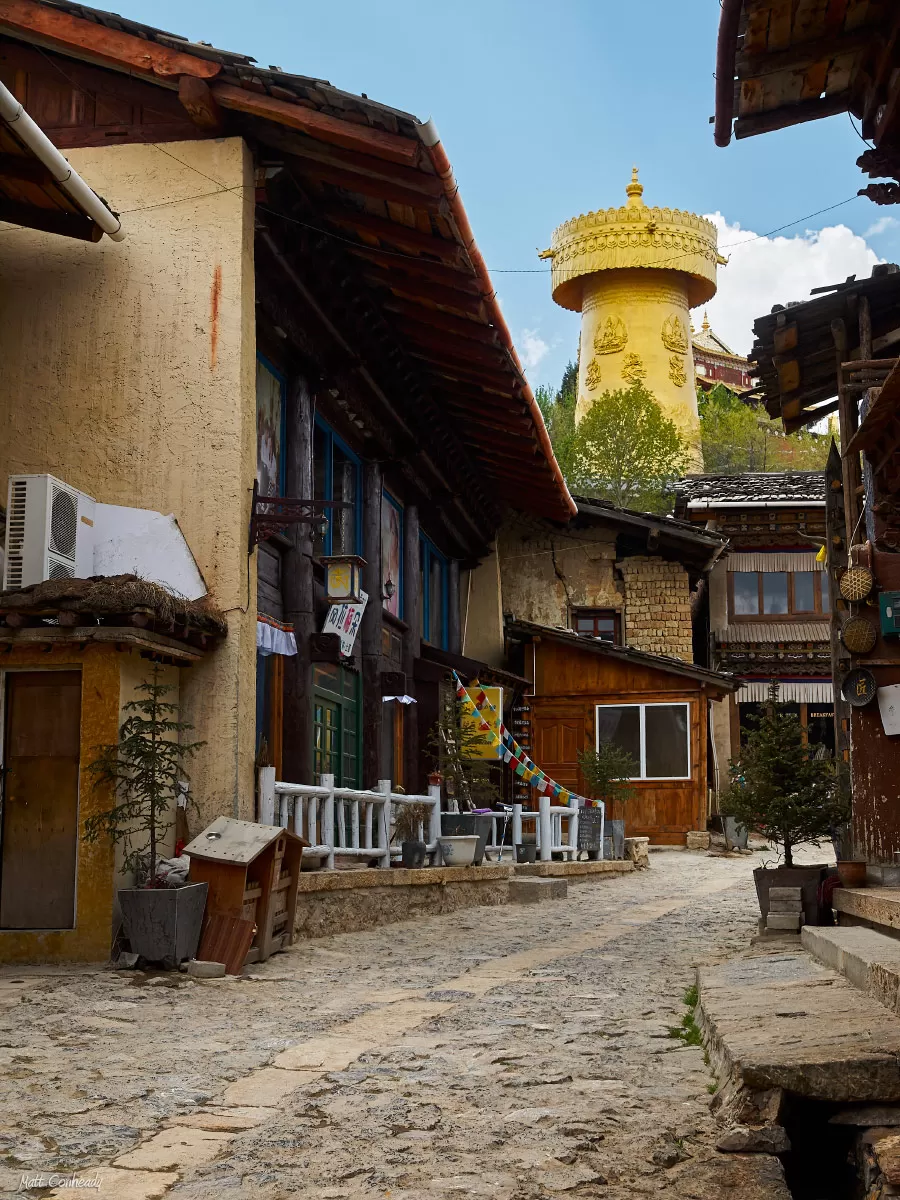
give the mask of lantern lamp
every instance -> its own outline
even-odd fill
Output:
[[[320,558],[325,567],[325,581],[326,599],[330,604],[361,603],[362,579],[361,568],[366,565],[365,560],[357,555],[333,555]]]

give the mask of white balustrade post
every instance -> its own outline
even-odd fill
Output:
[[[289,798],[287,794],[281,793],[279,807],[279,824],[281,828],[287,828],[289,817]]]
[[[522,844],[522,804],[517,802],[513,804],[512,825],[512,839],[513,847]],[[512,855],[515,861],[515,850]]]
[[[376,790],[384,794],[384,803],[380,805],[381,811],[379,826],[379,845],[385,849],[379,859],[379,866],[383,868],[390,868],[391,863],[390,854],[391,819],[391,779],[382,779],[378,781]]]
[[[599,804],[601,812],[600,847],[601,847],[600,854],[602,860],[605,856],[605,803],[601,800]]]
[[[539,797],[539,844],[541,861],[550,861],[552,857],[552,826],[550,809],[552,801],[548,795],[542,794]]]
[[[579,855],[578,848],[578,836],[579,814],[581,805],[579,796],[571,796],[569,803],[572,810],[572,814],[569,818],[569,836],[568,841],[572,848],[571,855],[571,861],[577,861]]]
[[[266,825],[275,825],[275,796],[276,770],[273,765],[259,768],[259,823]]]
[[[307,802],[301,794],[294,795],[293,828],[294,833],[301,837],[305,837],[304,830],[304,807]]]
[[[321,786],[329,789],[329,793],[324,802],[324,809],[322,823],[323,844],[328,847],[328,853],[326,859],[326,868],[333,869],[335,860],[335,830],[334,826],[335,816],[334,774],[323,773],[320,777]]]
[[[441,784],[428,784],[428,795],[434,802],[431,806],[429,821],[428,838],[429,844],[439,842],[441,835]]]

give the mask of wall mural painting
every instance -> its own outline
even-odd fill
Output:
[[[382,592],[384,610],[396,617],[401,618],[401,585],[402,537],[402,510],[386,493],[382,498],[382,511],[381,515],[382,529]]]
[[[257,422],[257,478],[260,495],[283,495],[283,428],[284,412],[283,397],[284,387],[282,379],[262,360],[258,360],[256,375]]]

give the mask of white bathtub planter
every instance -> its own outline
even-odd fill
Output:
[[[479,839],[477,835],[460,835],[456,836],[442,836],[439,840],[438,844],[443,865],[448,866],[469,866],[473,864]]]

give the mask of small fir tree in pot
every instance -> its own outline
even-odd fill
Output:
[[[624,803],[636,793],[629,780],[639,773],[639,765],[631,753],[609,740],[600,742],[598,750],[586,750],[579,753],[578,760],[588,797],[601,801],[607,806],[615,802]]]
[[[764,712],[752,722],[740,760],[731,764],[732,782],[721,803],[722,812],[735,818],[749,830],[759,830],[767,839],[783,845],[784,867],[793,867],[793,848],[802,843],[817,845],[847,818],[847,806],[830,759],[818,756],[803,740],[804,731],[797,716],[780,703],[778,684],[772,682]]]
[[[438,720],[432,728],[428,741],[428,745],[444,783],[449,811],[465,813],[481,808],[491,808],[499,798],[499,790],[491,776],[491,763],[479,756],[485,744],[484,735],[475,728],[472,722],[464,720],[465,709],[461,701],[448,694],[443,696]]]
[[[204,743],[176,740],[194,727],[177,719],[178,707],[165,699],[175,686],[161,682],[159,667],[154,666],[151,676],[138,686],[139,697],[123,706],[129,715],[120,727],[119,742],[97,747],[97,757],[89,766],[95,789],[111,788],[116,799],[112,807],[87,819],[85,830],[85,840],[96,841],[107,835],[114,843],[122,842],[124,851],[122,873],[133,872],[138,885],[153,886],[159,860],[159,845],[165,834],[174,824],[174,812],[181,783],[188,779],[184,765]]]

